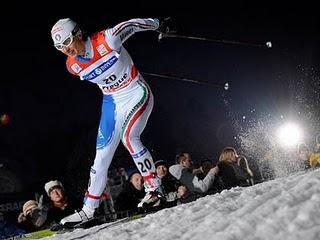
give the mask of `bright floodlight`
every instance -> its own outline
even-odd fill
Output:
[[[278,129],[278,138],[281,143],[285,146],[289,146],[288,147],[296,145],[300,140],[301,136],[301,132],[299,127],[296,125],[292,123],[288,123],[283,125]]]

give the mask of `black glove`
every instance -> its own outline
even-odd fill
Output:
[[[50,226],[50,230],[53,231],[59,231],[63,229],[64,228],[62,224],[61,226],[61,224],[56,222],[52,222]]]
[[[29,217],[32,223],[37,227],[41,227],[46,221],[49,208],[43,202],[43,195],[39,196],[40,195],[36,194],[36,201],[38,202],[38,206],[32,210],[28,217]]]
[[[176,32],[176,27],[174,26],[174,22],[172,18],[170,17],[167,17],[163,18],[158,18],[159,20],[159,26],[157,30],[158,32],[163,33],[163,34]]]
[[[47,211],[44,209],[37,208],[33,209],[29,216],[31,221],[36,227],[40,227],[44,224],[47,219]]]

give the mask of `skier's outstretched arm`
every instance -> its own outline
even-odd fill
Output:
[[[127,21],[122,22],[116,25],[115,27],[111,28],[105,30],[105,37],[107,41],[112,49],[116,50],[120,49],[123,43],[131,36],[135,33],[137,32],[150,30],[154,30],[158,29],[159,25],[159,21],[158,19],[148,18],[143,19],[139,18],[135,18]]]

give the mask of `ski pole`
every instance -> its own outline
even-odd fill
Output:
[[[187,82],[193,83],[195,84],[208,85],[216,87],[223,87],[225,91],[229,89],[229,83],[222,83],[205,81],[201,81],[189,78],[177,76],[168,75],[155,73],[145,72],[141,72],[142,75],[148,75],[154,77],[166,78]]]
[[[176,34],[168,32],[169,33],[160,33],[158,37],[158,41],[160,42],[163,38],[175,38],[186,39],[204,41],[217,43],[234,45],[251,47],[268,48],[272,48],[272,42],[269,41],[264,44],[251,43],[245,42],[235,41],[229,40],[225,40],[213,39],[202,37],[189,36]]]

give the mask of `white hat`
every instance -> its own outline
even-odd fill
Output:
[[[63,186],[61,182],[57,180],[52,180],[48,182],[47,182],[44,187],[46,192],[47,192],[48,196],[49,194],[49,192],[51,188],[57,186],[63,188]]]
[[[54,44],[59,44],[63,42],[66,38],[70,36],[71,32],[74,35],[79,30],[76,22],[75,22],[69,18],[63,18],[65,19],[61,19],[55,23],[51,30],[51,36],[54,42]]]

